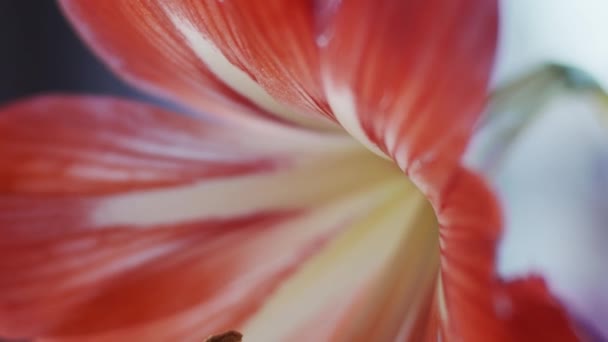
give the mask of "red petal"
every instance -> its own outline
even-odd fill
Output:
[[[335,201],[338,195],[362,190],[385,176],[386,163],[371,163],[372,159],[361,159],[357,146],[334,137],[268,127],[262,131],[231,126],[217,126],[141,104],[105,98],[47,97],[14,104],[0,111],[0,168],[3,172],[0,182],[0,335],[12,337],[73,336],[78,340],[100,332],[99,340],[182,340],[187,337],[203,337],[238,326],[261,305],[268,294],[292,271],[347,222],[365,213],[372,198],[357,202]],[[319,171],[327,177],[315,177]],[[345,175],[344,170],[357,170]]]
[[[321,31],[323,77],[328,100],[338,120],[354,135],[383,151],[390,156],[415,179],[421,172],[417,169],[433,164],[432,168],[440,171],[443,180],[434,179],[432,183],[443,181],[457,163],[484,104],[488,79],[490,75],[497,37],[497,2],[493,1],[416,0],[412,1],[392,0],[385,1],[353,0],[349,1],[330,1],[322,11]]]
[[[229,135],[215,127],[196,120],[147,105],[100,97],[42,97],[27,101],[17,102],[0,110],[0,190],[4,193],[25,193],[34,192],[38,194],[74,193],[90,195],[190,183],[197,179],[229,176],[271,169],[275,163],[271,158],[258,155],[246,155],[243,142],[234,142],[234,133]]]
[[[317,53],[312,34],[311,5],[305,1],[268,1],[261,6],[248,1],[233,2],[209,1],[162,1],[122,0],[109,2],[62,0],[63,8],[83,38],[115,72],[132,83],[145,89],[174,97],[208,111],[225,114],[227,103],[255,104],[279,117],[309,125],[330,127],[331,123],[317,113],[328,111],[322,97],[318,79]],[[232,111],[254,112],[242,106],[232,107]]]

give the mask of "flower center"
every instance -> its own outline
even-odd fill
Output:
[[[439,239],[437,219],[431,206],[425,197],[395,164],[358,146],[360,152],[353,156],[357,166],[337,175],[341,180],[355,174],[375,181],[362,188],[354,188],[331,201],[335,203],[349,203],[347,207],[364,200],[364,204],[352,212],[339,235],[307,262],[286,282],[278,290],[252,321],[248,322],[243,331],[244,335],[251,340],[272,340],[300,322],[305,321],[316,312],[322,311],[326,321],[333,321],[333,335],[326,330],[315,327],[301,327],[309,338],[312,330],[317,331],[312,340],[364,340],[375,341],[394,340],[400,336],[411,337],[404,340],[412,340],[417,329],[428,317],[436,286],[439,262]],[[270,319],[282,321],[281,326],[270,331],[265,323]],[[339,205],[325,204],[327,212],[337,212]],[[297,312],[289,311],[289,307],[298,307]]]

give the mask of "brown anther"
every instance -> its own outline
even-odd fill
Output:
[[[241,333],[232,330],[221,334],[211,336],[206,339],[205,342],[241,342],[242,340],[243,335]]]

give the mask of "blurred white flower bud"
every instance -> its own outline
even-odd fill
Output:
[[[498,57],[493,83],[497,87],[547,63],[559,64],[580,69],[590,74],[604,89],[608,91],[608,1],[604,0],[501,0],[500,35]]]
[[[483,173],[495,189],[504,210],[505,230],[499,248],[498,271],[504,279],[514,279],[532,274],[543,276],[553,294],[562,301],[580,323],[595,334],[608,338],[608,263],[608,134],[606,122],[608,115],[608,97],[586,77],[575,71],[549,67],[501,89],[494,95],[485,120],[474,138],[466,156],[469,166]]]

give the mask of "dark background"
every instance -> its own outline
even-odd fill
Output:
[[[10,101],[30,95],[51,92],[68,92],[114,94],[125,96],[138,96],[137,93],[108,72],[78,39],[67,22],[62,16],[54,0],[0,0],[0,106]]]

